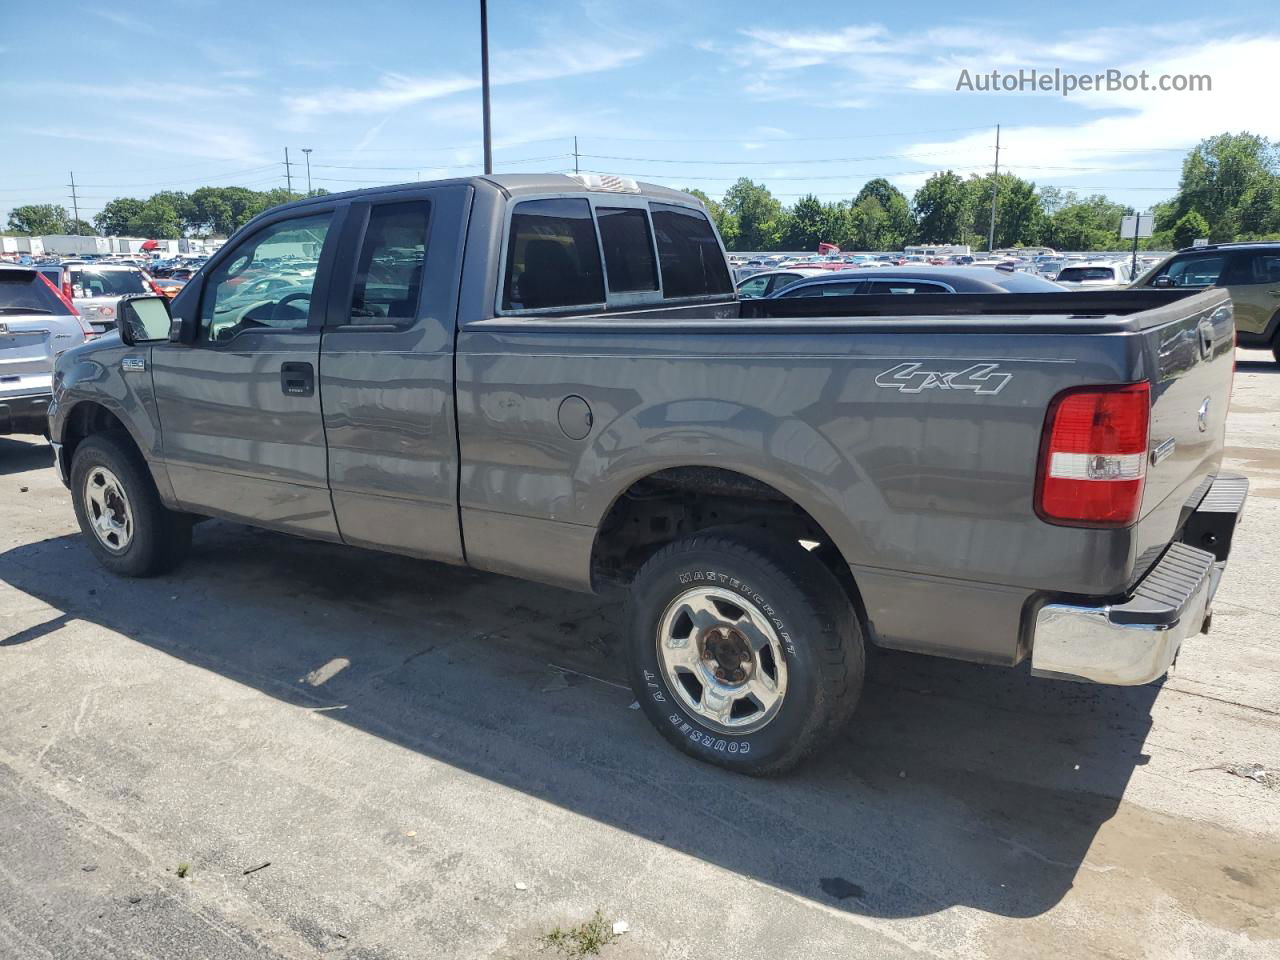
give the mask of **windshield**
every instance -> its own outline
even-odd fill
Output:
[[[79,269],[71,271],[70,280],[74,295],[81,298],[104,297],[116,297],[134,294],[143,294],[151,292],[144,282],[141,271],[116,269]]]

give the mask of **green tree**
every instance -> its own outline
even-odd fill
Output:
[[[24,235],[65,234],[71,227],[71,218],[64,206],[53,204],[30,204],[11,209],[8,218],[8,226],[11,231]]]
[[[734,248],[739,250],[762,251],[779,249],[783,224],[783,207],[767,188],[742,177],[726,192],[723,204],[726,212],[735,219],[737,226]]]
[[[828,221],[827,212],[823,205],[815,195],[809,194],[799,199],[793,206],[785,218],[781,239],[781,244],[785,249],[797,251],[815,251],[820,242],[837,242],[828,238]]]
[[[176,239],[182,235],[182,220],[178,211],[173,205],[170,199],[162,195],[156,195],[144,202],[137,215],[126,224],[126,232],[130,235],[156,239]]]
[[[94,224],[100,233],[107,236],[128,234],[128,224],[140,215],[144,206],[144,201],[134,198],[118,198],[108,202],[94,218]]]
[[[1073,201],[1061,207],[1046,220],[1043,233],[1046,244],[1059,250],[1080,251],[1115,249],[1119,244],[1119,230],[1121,218],[1131,209],[1112,202],[1102,195],[1093,195],[1082,200],[1072,197]]]
[[[1177,222],[1173,229],[1172,236],[1173,246],[1178,249],[1192,245],[1194,240],[1200,238],[1207,238],[1210,231],[1207,219],[1196,211],[1192,210],[1183,215]]]
[[[951,171],[933,174],[916,193],[913,199],[913,205],[916,224],[916,238],[925,243],[959,243],[968,241],[973,220],[971,194],[960,176]]]
[[[861,249],[901,250],[908,242],[916,231],[909,202],[904,194],[884,178],[875,178],[864,185],[854,200],[854,208],[861,207],[867,200],[874,200],[883,214],[882,222],[878,221],[877,232],[877,247],[861,247]],[[863,207],[869,216],[873,208]]]
[[[1246,195],[1276,177],[1277,148],[1264,137],[1243,132],[1238,134],[1224,133],[1201,141],[1184,159],[1178,193],[1174,204],[1173,219],[1178,223],[1190,212],[1196,212],[1207,221],[1210,228],[1200,235],[1216,240],[1231,240],[1239,231],[1239,208]]]

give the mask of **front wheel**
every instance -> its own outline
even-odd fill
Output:
[[[848,596],[830,570],[797,543],[735,531],[698,535],[669,544],[653,556],[638,572],[630,594],[628,665],[632,686],[645,713],[669,741],[690,755],[746,774],[778,774],[796,766],[846,723],[855,708],[863,680],[865,655],[862,632]]]
[[[70,480],[74,508],[80,528],[97,560],[108,569],[123,576],[146,577],[169,571],[184,559],[191,545],[191,517],[168,510],[162,503],[144,460],[125,435],[105,433],[92,435],[78,444],[72,460]]]

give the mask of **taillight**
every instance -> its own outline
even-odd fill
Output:
[[[60,301],[70,314],[76,317],[82,329],[86,340],[92,339],[98,335],[81,314],[65,291],[54,285],[44,274],[40,272],[39,276],[49,289]]]
[[[67,302],[70,302],[73,298],[74,294],[72,285],[69,278],[65,274],[60,292]]]
[[[1063,391],[1051,402],[1045,424],[1039,468],[1036,509],[1041,518],[1051,523],[1085,526],[1128,526],[1138,519],[1145,480],[1149,441],[1150,409],[1150,383],[1145,382],[1114,387],[1093,387]]]

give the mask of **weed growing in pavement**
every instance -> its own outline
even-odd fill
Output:
[[[542,949],[553,948],[570,958],[580,958],[598,955],[602,948],[618,940],[619,936],[605,920],[598,908],[589,920],[565,930],[557,927],[539,938]]]

